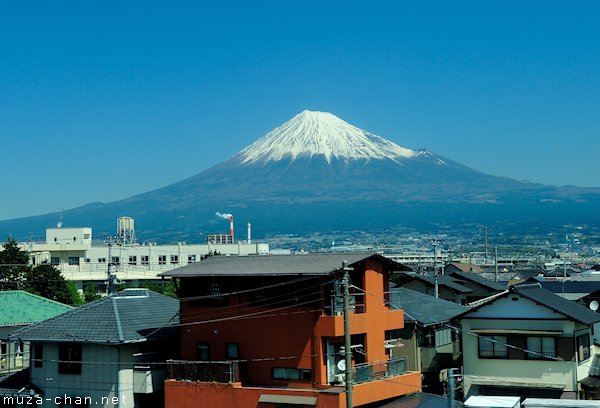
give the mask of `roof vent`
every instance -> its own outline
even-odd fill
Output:
[[[542,287],[540,282],[535,282],[533,283],[524,283],[511,286],[511,291],[516,291],[523,290],[540,288]]]

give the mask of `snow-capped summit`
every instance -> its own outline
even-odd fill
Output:
[[[241,163],[267,162],[290,158],[292,161],[300,157],[324,156],[325,160],[330,163],[332,158],[345,161],[363,159],[389,159],[394,160],[416,156],[418,152],[400,146],[381,137],[363,130],[348,123],[330,113],[305,110],[287,122],[271,131],[239,153]]]

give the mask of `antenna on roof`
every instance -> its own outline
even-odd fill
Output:
[[[63,225],[63,211],[61,208],[59,215],[59,220],[57,224],[56,225],[57,228],[61,228]]]

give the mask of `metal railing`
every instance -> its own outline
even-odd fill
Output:
[[[240,382],[240,376],[239,363],[234,361],[194,361],[172,360],[167,360],[167,378],[186,381],[211,382],[227,383]]]
[[[354,376],[354,383],[360,383],[372,381],[384,378],[394,376],[405,374],[407,371],[407,357],[400,357],[379,361],[360,364],[355,365],[353,372]]]

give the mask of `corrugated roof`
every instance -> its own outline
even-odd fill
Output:
[[[444,275],[441,275],[437,277],[438,282],[438,286],[444,286],[456,292],[461,293],[471,293],[472,289],[462,285],[454,280],[448,276]],[[419,275],[414,276],[419,279],[428,283],[429,285],[434,286],[435,284],[435,279],[433,276]]]
[[[424,326],[428,326],[446,322],[469,309],[468,307],[464,306],[405,288],[395,288],[390,290],[390,303],[396,307],[404,310],[405,315],[405,319],[413,320]]]
[[[378,408],[442,408],[450,405],[450,401],[448,398],[438,395],[423,392],[419,392],[408,396],[401,397],[392,401],[384,403],[381,405],[374,405]],[[458,401],[454,401],[454,407],[459,408],[465,407],[463,403]]]
[[[369,258],[376,258],[388,265],[394,270],[401,271],[410,270],[410,268],[377,254],[369,253],[354,254],[348,253],[334,254],[309,254],[287,255],[233,256],[213,256],[196,263],[191,264],[163,273],[162,276],[175,277],[214,276],[260,276],[311,275],[328,275],[340,269],[344,260],[350,265],[363,261]]]
[[[157,337],[172,332],[174,325],[178,324],[179,300],[162,295],[146,289],[127,289],[114,295],[90,303],[50,319],[18,330],[11,334],[9,338],[27,341],[61,341],[107,343],[119,343],[143,341],[150,336]]]
[[[8,290],[6,291],[0,291],[0,326],[5,326],[24,325],[39,322],[69,311],[73,309],[73,307],[33,294],[20,290]]]

